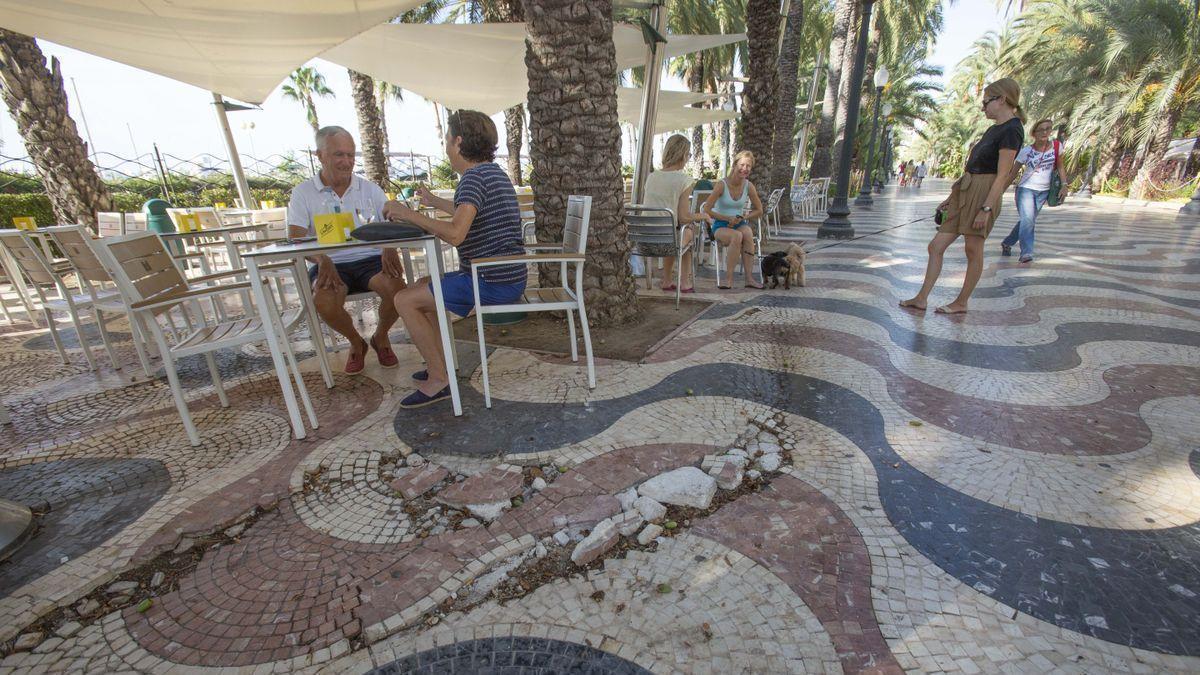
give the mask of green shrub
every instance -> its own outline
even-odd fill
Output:
[[[57,224],[49,198],[44,194],[0,194],[0,227],[9,228],[14,227],[12,217],[33,216],[39,227],[51,226]]]

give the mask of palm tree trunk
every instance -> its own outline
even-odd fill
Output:
[[[381,133],[381,144],[385,162],[390,166],[388,156],[390,152],[390,144],[388,136],[388,132],[386,116],[386,100],[384,96],[377,91],[377,99],[379,126]]]
[[[442,120],[441,106],[437,102],[432,102],[433,109],[435,116],[435,122],[437,134],[439,139],[443,139],[445,137],[445,133]]]
[[[1150,183],[1152,174],[1161,162],[1169,146],[1176,126],[1182,115],[1182,108],[1170,108],[1160,118],[1155,128],[1155,132],[1140,157],[1140,164],[1137,168],[1137,173],[1130,187],[1130,199],[1149,199],[1152,187]]]
[[[0,29],[0,92],[50,199],[56,220],[60,223],[78,223],[96,227],[96,211],[106,211],[112,208],[111,196],[107,187],[100,179],[88,155],[87,147],[80,137],[74,121],[70,115],[58,59],[52,58],[48,70],[45,57],[34,39],[8,30]]]
[[[835,117],[835,138],[832,148],[832,158],[841,158],[841,147],[848,115],[848,106],[852,86],[850,77],[844,77],[839,81],[837,110]],[[853,72],[854,59],[857,52],[858,26],[861,15],[861,8],[859,2],[854,2],[852,6],[852,15],[843,52],[842,73],[848,75]]]
[[[834,21],[830,46],[827,77],[820,119],[814,139],[814,155],[810,170],[810,177],[815,178],[829,177],[832,173],[832,149],[835,132],[835,119],[839,100],[838,93],[842,75],[842,70],[845,52],[853,50],[847,49],[847,36],[852,25],[856,0],[837,0],[834,11]]]
[[[304,105],[306,113],[306,117],[313,131],[314,137],[320,128],[318,115],[314,101],[310,93],[305,92],[304,97]]]
[[[618,325],[635,319],[639,313],[635,282],[630,272],[628,231],[624,216],[616,88],[617,78],[611,0],[523,0],[528,32],[526,57],[529,85],[528,98],[537,238],[541,241],[561,241],[568,195],[592,196],[591,218],[587,242],[588,260],[585,270],[585,294],[588,312],[595,325]],[[539,283],[552,286],[557,280],[557,268],[539,270]]]
[[[703,172],[705,163],[703,143],[703,125],[696,125],[691,130],[691,152],[692,174],[698,176]],[[703,87],[703,58],[702,53],[696,56],[696,60],[688,72],[687,84],[689,91],[697,92]],[[703,108],[703,102],[692,103],[692,108]]]
[[[385,190],[389,188],[388,166],[384,152],[385,135],[381,125],[379,111],[375,97],[375,83],[371,77],[351,69],[346,69],[349,75],[358,121],[360,150],[363,157],[363,165],[368,179]]]
[[[524,106],[519,104],[505,110],[505,119],[506,141],[508,155],[507,162],[507,170],[514,185],[522,185],[523,180],[521,171],[520,156],[522,148],[522,143],[524,120]]]
[[[791,183],[792,169],[790,165],[795,131],[797,91],[798,87],[800,40],[803,27],[803,0],[793,0],[790,5],[778,63],[778,90],[779,98],[775,113],[773,149],[774,164],[769,187],[771,191],[782,189],[787,193]],[[791,223],[793,218],[790,198],[781,198],[778,204],[778,214],[781,223]]]
[[[779,31],[778,0],[747,0],[748,61],[743,113],[739,123],[739,149],[751,150],[757,158],[750,178],[755,184],[765,187],[769,185],[774,163],[772,153],[776,111],[778,107],[778,66],[777,50]]]

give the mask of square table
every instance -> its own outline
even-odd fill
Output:
[[[378,248],[392,248],[424,250],[428,264],[438,320],[438,324],[449,382],[454,415],[461,416],[462,408],[458,385],[452,332],[447,317],[440,281],[443,275],[441,241],[436,237],[428,234],[420,237],[366,242],[354,240],[337,244],[322,244],[316,241],[274,244],[242,253],[241,258],[245,262],[255,306],[261,318],[275,369],[281,385],[290,382],[279,339],[286,339],[272,296],[264,288],[258,265],[274,261],[292,260],[300,280],[308,279],[303,258],[333,251],[365,247]],[[285,405],[297,438],[304,438],[305,434],[293,387],[282,386]],[[319,323],[309,285],[300,283],[299,295],[315,331]],[[317,352],[328,387],[333,387],[323,340],[319,334],[310,337]]]

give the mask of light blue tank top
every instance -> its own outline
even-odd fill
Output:
[[[714,210],[718,213],[730,216],[735,215],[741,215],[745,211],[749,198],[749,182],[744,182],[742,193],[740,198],[735,200],[730,197],[730,189],[725,180],[722,180],[723,189],[721,194],[716,201]]]

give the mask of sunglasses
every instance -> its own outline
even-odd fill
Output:
[[[996,95],[984,99],[981,106],[985,107],[992,102],[1000,99],[1004,96]]]

